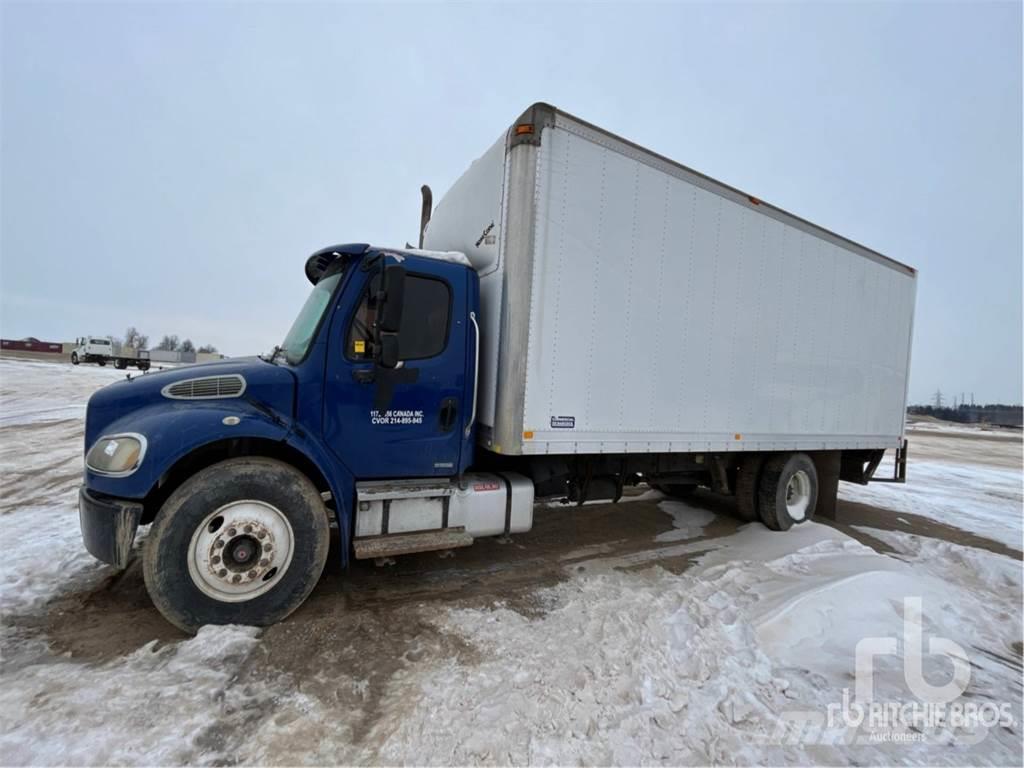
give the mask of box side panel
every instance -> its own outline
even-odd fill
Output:
[[[842,242],[760,211],[757,205],[697,183],[666,163],[615,143],[560,116],[555,128],[545,130],[538,156],[527,375],[523,429],[534,434],[522,443],[522,452],[602,452],[864,447],[894,445],[902,432],[915,282],[913,272],[889,260],[850,250]]]
[[[503,280],[502,260],[503,202],[506,169],[505,136],[503,136],[460,177],[437,205],[424,234],[424,248],[459,251],[465,254],[480,276],[480,298],[481,360],[478,396],[477,421],[485,427],[493,427],[494,421]]]

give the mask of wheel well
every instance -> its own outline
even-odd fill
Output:
[[[311,460],[299,451],[285,443],[261,438],[244,437],[221,440],[201,446],[177,461],[160,479],[144,500],[144,509],[141,524],[151,523],[166,500],[176,489],[190,477],[207,467],[227,459],[248,456],[254,456],[277,459],[291,465],[308,477],[320,493],[331,490],[325,477]],[[334,515],[334,499],[325,503]]]

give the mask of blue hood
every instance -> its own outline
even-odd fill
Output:
[[[287,366],[269,363],[257,357],[224,360],[139,375],[107,385],[94,393],[88,402],[86,417],[85,446],[86,451],[109,425],[130,416],[132,412],[155,405],[161,405],[171,409],[188,409],[198,404],[209,405],[217,400],[177,400],[164,397],[161,392],[167,386],[179,381],[202,377],[235,374],[240,375],[247,381],[242,399],[263,405],[290,420],[294,414],[295,376]],[[123,422],[117,426],[122,431],[130,431]]]

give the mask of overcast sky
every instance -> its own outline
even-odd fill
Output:
[[[564,5],[560,6],[205,4],[3,4],[2,8],[2,204],[0,244],[0,334],[63,341],[81,334],[120,334],[133,323],[155,340],[171,332],[235,355],[262,351],[281,340],[309,288],[301,268],[307,255],[322,245],[354,241],[399,246],[417,237],[420,183],[431,183],[437,198],[528,104],[541,99],[920,269],[910,395],[913,402],[926,401],[937,388],[987,401],[1022,400],[1021,5],[1005,4]]]

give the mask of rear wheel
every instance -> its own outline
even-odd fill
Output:
[[[812,459],[804,453],[792,453],[773,456],[765,461],[758,482],[758,512],[765,525],[773,530],[782,531],[812,518],[817,501],[818,486],[817,473]]]
[[[758,511],[758,484],[764,460],[764,456],[760,454],[750,454],[743,457],[739,465],[736,480],[735,491],[737,516],[745,522],[752,522],[760,519]]]
[[[116,369],[123,370],[127,368],[127,362],[123,360],[116,360],[114,364]]]
[[[326,562],[329,543],[328,514],[315,487],[306,476],[283,462],[262,458],[244,458],[225,461],[199,472],[175,491],[158,514],[144,548],[144,573],[147,589],[157,608],[172,623],[190,633],[203,625],[233,623],[264,626],[280,621],[301,605],[317,583]]]
[[[101,359],[97,361],[99,365],[99,366],[104,367],[106,366],[106,360],[102,359]]]

